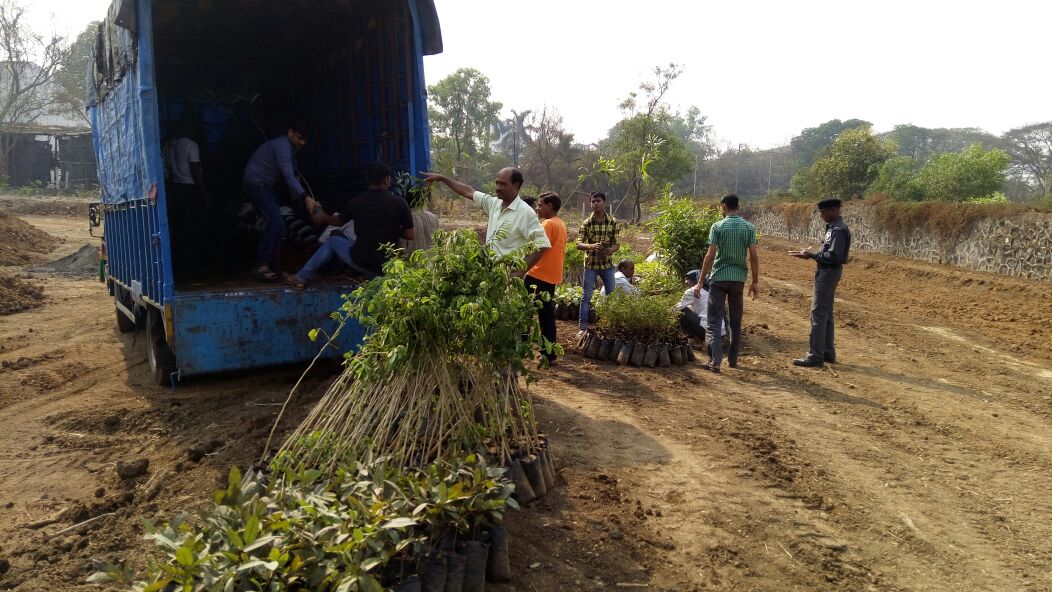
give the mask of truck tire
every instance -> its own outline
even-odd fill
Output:
[[[131,332],[135,329],[135,325],[134,321],[128,318],[120,309],[115,307],[117,326],[120,333],[127,333]]]
[[[163,321],[160,315],[156,310],[151,308],[148,312],[146,325],[147,359],[150,372],[154,383],[160,386],[169,386],[171,382],[171,376],[176,370],[175,358],[174,354],[166,341]]]

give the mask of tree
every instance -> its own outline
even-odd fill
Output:
[[[47,37],[31,31],[23,21],[25,9],[11,0],[0,0],[0,87],[0,125],[7,131],[16,130],[32,124],[55,108],[56,98],[53,89],[56,74],[67,60],[68,51],[62,37],[54,35]],[[14,145],[15,136],[11,134],[0,134],[0,175],[7,176],[8,157]]]
[[[923,189],[917,180],[914,161],[913,157],[900,155],[888,159],[879,167],[877,179],[870,188],[869,193],[878,193],[886,195],[897,201],[919,201],[924,199]]]
[[[977,143],[958,153],[949,153],[936,156],[918,172],[917,181],[922,189],[926,199],[942,201],[963,201],[975,198],[985,198],[1001,190],[1005,181],[1005,174],[1011,159],[1007,153],[1000,149],[985,150]]]
[[[884,138],[893,142],[898,146],[898,154],[912,158],[917,170],[936,155],[961,151],[978,142],[988,148],[997,147],[999,143],[998,138],[977,128],[925,128],[908,124],[895,126],[891,132],[884,134]]]
[[[480,165],[488,154],[492,127],[497,122],[502,103],[491,101],[489,79],[475,68],[462,68],[429,87],[429,118],[433,135],[432,148],[437,169],[450,172],[454,177],[462,178],[464,169],[472,169],[476,173],[468,176],[476,181],[481,178]]]
[[[895,154],[894,145],[878,139],[872,132],[869,125],[843,131],[834,141],[825,155],[816,160],[810,170],[808,175],[812,189],[817,195],[836,197],[847,199],[864,195],[866,191],[878,177],[881,165]]]
[[[672,116],[663,100],[671,85],[682,72],[682,67],[671,63],[667,68],[655,67],[654,72],[655,80],[641,83],[639,88],[642,93],[633,92],[618,106],[626,116],[611,131],[605,143],[609,148],[621,174],[617,180],[626,185],[625,199],[632,199],[634,219],[637,223],[642,218],[642,204],[664,190],[667,186],[693,170],[695,161],[686,144],[673,130],[671,124]]]
[[[694,195],[698,189],[698,182],[702,175],[701,169],[703,164],[717,154],[717,148],[713,145],[711,137],[712,127],[707,122],[707,117],[701,114],[700,108],[691,105],[684,116],[677,112],[669,116],[668,123],[669,130],[683,142],[694,157],[694,176],[681,178],[675,186],[676,191],[681,194],[687,193]]]
[[[532,114],[532,110],[526,110],[521,113],[511,109],[512,117],[496,121],[494,126],[498,143],[513,165],[518,166],[520,157],[524,152],[528,139],[525,124],[525,119]]]
[[[871,125],[870,123],[859,119],[851,119],[843,121],[836,118],[812,128],[805,128],[799,135],[792,138],[790,142],[791,151],[799,169],[808,169],[830,147],[838,136],[845,131]]]
[[[532,183],[557,192],[565,199],[572,198],[566,191],[571,191],[577,182],[578,172],[577,162],[583,152],[582,148],[574,144],[574,135],[563,128],[563,119],[556,110],[545,107],[540,114],[534,113],[525,128],[525,146],[523,169],[524,174]]]
[[[1009,130],[1002,137],[1005,149],[1011,158],[1011,162],[1008,172],[1009,176],[1016,184],[1028,190],[1029,196],[1042,197],[1052,192],[1052,121]]]
[[[55,76],[55,89],[57,106],[68,115],[83,121],[86,125],[90,123],[87,116],[86,107],[86,77],[92,58],[98,32],[99,22],[91,22],[77,37],[69,49],[66,59]]]

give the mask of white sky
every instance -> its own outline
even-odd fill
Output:
[[[617,104],[658,66],[674,62],[685,66],[668,99],[683,110],[695,104],[708,116],[717,138],[729,145],[744,143],[759,149],[781,144],[804,129],[834,118],[871,120],[880,132],[902,122],[927,127],[979,127],[993,133],[1052,118],[1052,82],[1048,44],[1048,26],[1052,21],[1052,2],[1041,0],[1001,0],[995,3],[969,3],[947,0],[820,0],[630,1],[614,0],[435,0],[443,30],[445,53],[424,59],[429,85],[461,67],[475,67],[490,77],[494,98],[513,110],[557,108],[580,142],[598,141],[619,118]],[[108,0],[29,0],[30,15],[34,28],[75,35],[88,21],[103,17]]]

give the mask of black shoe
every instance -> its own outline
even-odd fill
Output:
[[[796,366],[803,367],[821,367],[824,365],[823,361],[805,357],[801,358],[792,360],[792,364]]]
[[[835,357],[824,357],[824,362],[828,364],[837,364],[837,361]]]
[[[728,359],[728,367],[734,369],[732,368],[737,368],[738,366],[737,360],[733,360],[733,361]]]

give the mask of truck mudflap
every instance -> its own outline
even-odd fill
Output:
[[[344,301],[341,295],[353,291],[353,286],[330,287],[326,286],[301,291],[280,287],[253,288],[245,291],[218,291],[177,293],[171,306],[172,322],[165,325],[174,328],[171,343],[175,353],[180,377],[231,370],[291,363],[312,359],[325,345],[326,335],[334,335],[339,325],[326,312],[321,314],[312,311],[337,311]],[[323,352],[323,357],[336,358],[359,347],[363,334],[361,326],[353,318],[343,327],[334,343]],[[309,334],[312,329],[321,329],[317,341],[311,341]]]

